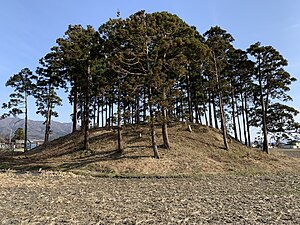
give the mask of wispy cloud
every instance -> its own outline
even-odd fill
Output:
[[[288,27],[288,30],[291,30],[300,28],[300,22],[293,24]]]

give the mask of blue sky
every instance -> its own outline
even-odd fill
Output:
[[[167,11],[176,14],[190,25],[196,26],[199,32],[203,33],[212,26],[218,25],[233,35],[235,39],[234,46],[238,48],[245,49],[259,40],[264,45],[270,45],[277,49],[288,61],[290,65],[285,69],[299,80],[292,85],[290,93],[294,100],[289,104],[300,110],[300,100],[299,96],[300,78],[300,1],[294,0],[253,0],[249,1],[235,0],[172,0],[112,0],[108,1],[92,0],[50,0],[46,1],[34,0],[2,0],[0,4],[0,25],[1,29],[0,42],[0,103],[7,101],[12,89],[6,88],[5,83],[9,77],[18,72],[23,68],[27,67],[34,71],[38,65],[38,60],[46,54],[55,43],[56,39],[63,36],[69,24],[93,25],[96,29],[110,18],[116,17],[116,13],[119,8],[122,17],[126,17],[140,10],[146,10],[146,12]],[[57,109],[60,117],[55,120],[62,122],[70,122],[71,108],[66,98],[63,98],[64,106]],[[40,120],[44,119],[34,113],[36,109],[32,100],[29,110],[29,119]],[[0,113],[5,112],[0,108]]]

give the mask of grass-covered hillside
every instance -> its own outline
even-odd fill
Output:
[[[116,154],[117,138],[116,130],[110,129],[97,129],[91,130],[91,150],[82,150],[83,142],[83,136],[79,132],[62,137],[51,142],[46,146],[42,146],[27,153],[13,156],[7,155],[1,158],[1,169],[31,170],[36,170],[40,169],[70,171],[86,174],[116,176],[192,176],[204,173],[214,173],[239,172],[243,173],[272,172],[291,172],[300,170],[300,159],[287,157],[278,153],[272,153],[268,155],[257,150],[249,148],[231,139],[229,140],[230,150],[226,151],[223,147],[222,135],[218,130],[204,126],[198,125],[192,126],[192,132],[188,131],[187,126],[183,124],[169,126],[169,136],[171,144],[171,149],[167,150],[163,148],[159,148],[161,159],[154,159],[151,144],[150,128],[145,126],[137,127],[128,127],[123,129],[123,133],[125,145],[125,151],[123,155]],[[163,143],[159,127],[157,127],[158,146]]]

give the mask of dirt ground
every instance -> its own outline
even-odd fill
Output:
[[[76,175],[71,173],[55,172],[45,172],[33,174],[17,174],[10,172],[0,173],[0,224],[143,224],[223,224],[227,223],[254,224],[300,224],[300,174],[264,175],[203,175],[196,178],[169,178],[159,179],[155,178],[131,179],[103,178]]]

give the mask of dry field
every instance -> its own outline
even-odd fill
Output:
[[[278,152],[279,152],[290,157],[299,158],[300,158],[300,149],[275,149],[271,151]]]
[[[82,135],[78,132],[58,139],[25,154],[6,152],[0,153],[0,169],[17,172],[0,172],[0,224],[148,224],[296,224],[300,224],[300,158],[292,158],[274,151],[270,155],[248,148],[233,140],[229,139],[230,151],[223,150],[222,136],[218,130],[202,126],[192,126],[193,131],[189,132],[186,125],[178,124],[169,127],[171,150],[162,149],[161,131],[157,127],[157,138],[161,159],[152,159],[150,127],[127,127],[123,132],[125,151],[123,155],[116,154],[117,139],[116,130],[102,129],[91,130],[91,150],[82,150]],[[49,172],[36,172],[41,169]]]
[[[249,176],[235,175],[203,175],[196,178],[169,178],[159,179],[155,178],[133,179],[100,178],[60,172],[43,172],[39,174],[17,174],[10,172],[0,173],[0,224],[131,224],[223,224],[227,223],[240,224],[300,224],[300,175],[292,174],[270,175],[253,175]]]

